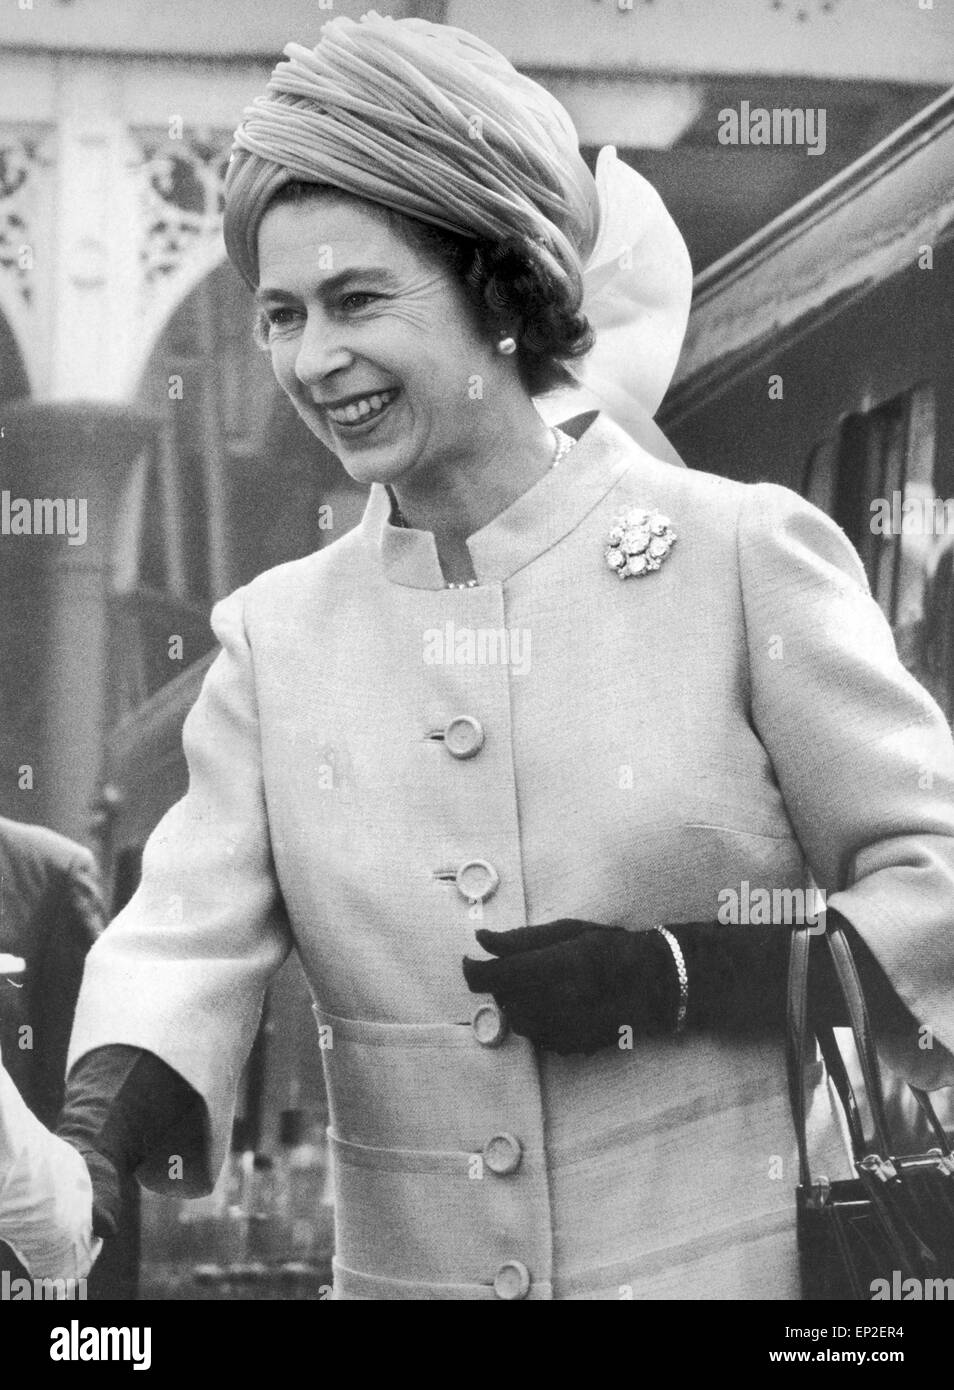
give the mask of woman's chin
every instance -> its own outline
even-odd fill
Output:
[[[400,449],[388,449],[373,453],[359,454],[344,447],[332,448],[345,472],[359,485],[368,486],[374,484],[391,485],[399,482],[407,471],[406,452]]]
[[[401,422],[382,419],[379,426],[369,429],[361,424],[355,429],[306,416],[305,421],[312,433],[336,456],[346,473],[358,484],[369,486],[374,483],[389,484],[397,481],[407,470],[409,457],[413,456],[405,432],[395,427]]]

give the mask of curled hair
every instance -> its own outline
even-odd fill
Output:
[[[593,346],[594,334],[581,308],[582,284],[566,275],[551,257],[544,255],[533,243],[477,243],[466,273],[465,285],[479,313],[494,333],[510,332],[517,341],[516,361],[524,384],[533,396],[572,381],[566,362],[582,357]]]
[[[391,225],[413,248],[439,262],[455,276],[474,312],[477,324],[492,341],[511,335],[517,343],[515,360],[524,388],[534,396],[574,382],[567,364],[585,355],[593,345],[594,334],[582,308],[582,275],[567,273],[544,248],[529,240],[479,241],[382,207]],[[283,185],[268,204],[301,203],[335,189],[298,180]]]

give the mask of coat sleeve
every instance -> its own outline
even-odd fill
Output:
[[[189,770],[188,792],[161,820],[144,848],[141,886],[95,944],[88,957],[69,1052],[70,1067],[90,1049],[115,1043],[140,1047],[157,1055],[189,1082],[205,1102],[203,1132],[171,1133],[168,1144],[138,1171],[145,1185],[186,1195],[209,1190],[226,1154],[238,1080],[256,1034],[266,983],[288,954],[290,934],[274,872],[263,792],[259,732],[251,654],[244,628],[242,590],[216,605],[211,621],[222,648],[184,725],[183,744]],[[184,1161],[181,1177],[171,1160],[177,1155]]]
[[[903,1032],[875,1028],[885,1060],[908,1081],[931,1090],[954,1083],[954,744],[940,708],[899,662],[889,626],[870,593],[862,562],[842,531],[826,515],[786,488],[760,483],[746,490],[738,524],[739,561],[749,654],[751,720],[773,763],[786,808],[813,874],[830,907],[839,910],[865,940],[915,1022]]]
[[[77,846],[68,863],[57,872],[55,889],[48,897],[44,913],[42,940],[36,974],[36,989],[38,1033],[43,1045],[35,1050],[36,1084],[34,1111],[46,1124],[53,1124],[63,1101],[64,1063],[87,953],[105,927],[105,916],[96,862],[88,850]]]

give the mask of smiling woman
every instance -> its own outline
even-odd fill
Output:
[[[212,621],[222,646],[184,730],[191,784],[146,846],[141,887],[92,952],[77,1013],[63,1138],[88,1156],[96,1234],[108,1233],[117,1175],[135,1169],[146,1185],[190,1192],[207,1191],[224,1158],[237,1077],[256,1030],[264,987],[290,948],[299,951],[323,1031],[336,1195],[335,1297],[358,1299],[786,1299],[799,1294],[794,1201],[779,1176],[795,1152],[785,1074],[784,1031],[789,921],[720,923],[726,891],[744,884],[768,902],[805,902],[812,878],[855,947],[883,1048],[904,1075],[927,1086],[954,1085],[954,746],[940,710],[903,670],[852,547],[822,513],[781,487],[739,484],[681,467],[650,421],[676,362],[688,304],[689,268],[682,240],[652,189],[604,150],[591,176],[563,107],[479,40],[452,28],[369,16],[330,22],[313,52],[293,43],[239,128],[226,192],[226,246],[259,301],[261,340],[298,415],[371,493],[361,526],[315,555],[265,573],[215,607]],[[810,1143],[828,1172],[846,1164],[817,1067]]]
[[[511,342],[522,382],[529,394],[537,395],[574,382],[567,364],[587,354],[595,338],[581,307],[581,286],[553,274],[516,242],[480,242],[362,200],[356,200],[358,208],[383,216],[387,229],[428,262],[447,271],[463,290],[476,324],[497,341],[517,331]],[[358,269],[327,277],[325,290],[341,289],[352,299],[396,288],[387,266],[362,272]],[[297,207],[327,200],[331,190],[325,185],[295,181],[281,186],[268,205],[270,211],[287,204]],[[255,294],[257,304],[276,304],[260,313],[254,330],[259,345],[268,349],[271,329],[281,320],[281,298],[260,287]],[[327,244],[320,247],[316,263],[318,269],[333,271],[333,248]]]
[[[409,232],[407,219],[332,190],[312,190],[309,197],[277,198],[262,216],[258,240],[260,282],[257,295],[275,376],[308,427],[332,450],[355,481],[391,486],[405,519],[441,518],[438,546],[449,581],[474,577],[464,541],[535,482],[552,465],[554,442],[525,388],[520,356],[498,350],[504,327],[522,339],[521,323],[490,325],[467,287],[477,250],[472,251],[465,269],[461,242]],[[524,441],[506,468],[501,466],[516,441]]]

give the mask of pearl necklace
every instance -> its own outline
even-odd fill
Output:
[[[550,467],[550,471],[556,467],[575,445],[577,440],[555,426],[550,428],[554,441],[554,452]],[[393,492],[388,488],[392,503],[394,521],[397,526],[407,529],[407,523],[401,511]],[[445,589],[462,590],[477,587],[478,583],[477,578],[458,583],[449,581],[445,583]]]

